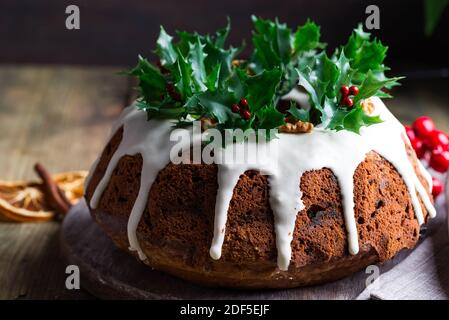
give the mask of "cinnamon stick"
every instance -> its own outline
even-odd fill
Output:
[[[59,187],[53,179],[49,173],[40,163],[36,163],[34,167],[35,171],[42,180],[45,194],[50,204],[53,208],[58,214],[65,215],[68,211],[72,205],[65,195],[63,191]]]

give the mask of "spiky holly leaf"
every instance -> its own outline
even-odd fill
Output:
[[[309,95],[312,106],[312,110],[316,110],[319,114],[318,121],[314,119],[315,124],[322,123],[327,129],[342,130],[347,130],[358,133],[361,127],[381,122],[379,118],[360,114],[364,111],[359,105],[361,100],[374,96],[383,96],[384,94],[381,89],[390,83],[395,82],[401,78],[392,78],[390,79],[385,77],[381,80],[370,70],[363,76],[363,80],[360,86],[358,95],[354,97],[354,108],[347,108],[341,105],[339,101],[340,97],[338,91],[342,84],[353,84],[357,75],[357,70],[352,69],[350,64],[344,53],[345,52],[335,53],[331,59],[327,58],[324,53],[317,56],[314,62],[301,71],[297,70],[299,77],[299,83],[306,91]]]
[[[212,92],[217,90],[219,85],[219,80],[220,74],[221,66],[222,65],[217,63],[213,68],[211,72],[207,75],[206,84],[209,91],[213,91]]]
[[[137,66],[129,72],[139,79],[139,92],[138,107],[147,111],[149,118],[160,117],[170,117],[176,119],[179,124],[183,125],[205,116],[217,120],[219,129],[231,128],[248,129],[271,129],[283,124],[284,116],[275,107],[278,101],[298,84],[304,88],[309,97],[311,107],[307,110],[291,106],[287,113],[298,120],[309,121],[331,129],[358,132],[361,127],[376,123],[381,120],[364,114],[359,101],[370,96],[389,97],[381,88],[389,88],[397,84],[398,78],[388,79],[384,73],[388,68],[383,64],[387,48],[375,39],[371,40],[369,35],[359,26],[351,35],[346,45],[341,47],[331,58],[322,50],[325,45],[320,42],[320,29],[315,23],[308,21],[293,33],[290,28],[276,20],[272,21],[253,17],[254,28],[253,37],[254,49],[250,60],[243,63],[232,64],[241,49],[232,47],[225,49],[224,44],[230,30],[230,23],[213,35],[201,35],[197,33],[178,32],[178,43],[162,28],[158,39],[156,52],[164,69],[160,70],[141,57]],[[360,92],[354,99],[354,109],[341,106],[339,88],[343,85],[359,85]],[[251,115],[249,120],[242,119],[239,114],[231,113],[231,105],[244,97],[248,99]]]
[[[202,44],[199,37],[196,37],[195,43],[189,43],[189,59],[191,66],[193,78],[197,91],[205,91],[206,89],[207,76],[204,62],[207,55],[204,51],[205,44]]]
[[[289,109],[287,110],[289,114],[293,116],[296,120],[299,120],[305,122],[309,122],[310,120],[310,115],[309,110],[303,109],[298,108],[296,104],[297,103],[292,103]]]
[[[229,17],[227,17],[227,23],[225,27],[221,29],[220,29],[216,32],[215,43],[215,47],[224,49],[223,48],[227,38],[230,32],[231,26],[231,22]]]
[[[248,101],[249,105],[249,109],[251,112],[255,112],[261,108],[272,103],[275,97],[276,89],[279,84],[281,75],[281,71],[278,69],[274,69],[269,71],[264,71],[257,75],[249,77],[246,79],[244,87],[246,90],[246,97]]]
[[[325,48],[326,44],[320,42],[320,27],[313,22],[308,20],[303,26],[299,26],[297,30],[294,35],[294,43],[293,47],[294,49],[294,53],[298,53],[312,50],[317,49],[321,49]]]
[[[192,64],[185,58],[183,56],[179,50],[178,52],[178,57],[176,61],[176,72],[173,72],[174,79],[175,81],[175,85],[179,91],[183,99],[187,99],[191,96],[193,91],[192,89],[193,85],[192,78],[193,72],[192,68]]]
[[[379,116],[370,116],[366,114],[360,105],[349,110],[340,109],[336,112],[328,126],[328,128],[337,130],[338,131],[343,130],[347,130],[359,134],[362,127],[369,126],[375,124],[381,123],[382,121]]]
[[[176,62],[177,58],[177,55],[174,47],[173,46],[172,41],[173,37],[167,34],[164,28],[161,25],[160,29],[160,33],[159,36],[157,40],[157,52],[160,58],[161,64],[165,66],[166,65],[172,65]]]
[[[237,115],[233,114],[229,106],[233,103],[234,100],[230,94],[219,92],[205,92],[198,95],[197,98],[199,103],[204,109],[206,115],[217,120],[220,123],[225,123]]]
[[[151,64],[144,58],[139,55],[138,59],[138,63],[136,67],[127,72],[127,74],[134,76],[140,81],[138,87],[141,94],[146,100],[151,101],[158,101],[165,92],[166,81],[158,69]]]
[[[310,97],[313,105],[315,107],[320,111],[322,111],[325,96],[332,98],[336,96],[336,92],[335,87],[341,74],[341,71],[338,67],[332,60],[328,58],[325,52],[323,52],[316,56],[311,65],[306,67],[303,71],[297,70],[299,77],[299,84],[306,90]]]
[[[354,97],[354,105],[358,105],[361,100],[368,98],[372,96],[382,96],[383,92],[381,90],[382,88],[387,86],[389,83],[396,82],[403,77],[389,78],[385,78],[381,80],[378,79],[370,69],[366,75],[366,76],[360,86],[358,95]]]
[[[256,113],[256,116],[258,120],[258,129],[270,129],[277,128],[285,123],[284,119],[285,115],[280,112],[276,109],[274,105],[269,105],[259,109]]]
[[[359,24],[357,28],[354,30],[345,46],[340,49],[350,61],[351,68],[355,71],[352,79],[354,84],[361,84],[366,76],[366,74],[369,70],[380,80],[385,80],[386,78],[384,72],[390,69],[383,64],[389,47],[384,46],[380,41],[375,38],[371,41],[371,35],[363,30],[362,24]],[[388,89],[400,84],[396,81],[389,81],[386,86]]]

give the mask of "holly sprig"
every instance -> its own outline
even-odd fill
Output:
[[[320,41],[320,27],[310,20],[293,31],[285,24],[252,16],[254,28],[252,38],[253,52],[248,60],[239,60],[238,56],[244,47],[224,47],[231,28],[229,18],[227,25],[212,35],[201,35],[197,33],[177,32],[177,41],[161,27],[155,52],[158,57],[157,65],[140,56],[137,66],[128,72],[139,79],[137,107],[147,112],[149,118],[168,118],[177,120],[177,126],[189,125],[193,121],[205,117],[215,120],[217,129],[276,129],[292,119],[311,122],[333,130],[348,130],[358,133],[361,127],[381,122],[379,118],[365,114],[360,104],[362,100],[373,96],[390,97],[383,89],[395,86],[400,78],[387,78],[384,72],[389,70],[383,63],[388,49],[377,39],[371,40],[370,34],[363,31],[361,25],[353,31],[346,44],[336,49],[330,57],[325,51],[326,45]],[[280,110],[278,106],[282,97],[299,85],[309,95],[310,109],[293,103],[288,110]],[[342,97],[339,90],[342,85],[353,85],[359,88],[358,94],[353,97],[353,106],[341,104]],[[236,106],[243,99],[245,104]]]

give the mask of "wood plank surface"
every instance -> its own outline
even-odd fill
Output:
[[[87,169],[101,150],[113,120],[118,114],[129,94],[129,84],[127,79],[114,75],[120,68],[92,68],[70,67],[0,66],[0,180],[35,179],[32,167],[36,161],[40,161],[52,172],[71,170]],[[65,289],[65,265],[60,257],[59,244],[60,224],[55,222],[47,223],[0,223],[0,299],[53,299],[57,298],[72,299],[93,298],[89,294],[81,290],[70,291]],[[419,115],[427,114],[433,117],[441,130],[449,131],[449,85],[447,81],[426,83],[410,82],[394,91],[395,98],[387,103],[391,110],[404,122],[409,123]],[[335,286],[335,293],[326,292],[326,297],[337,296],[342,297],[344,288]]]
[[[118,68],[76,68],[62,67],[27,67],[0,67],[0,179],[8,180],[27,179],[37,179],[32,169],[35,162],[40,161],[52,172],[71,170],[87,169],[96,157],[109,131],[110,125],[121,109],[127,92],[127,80],[114,74]],[[65,266],[59,254],[59,234],[60,224],[56,222],[46,223],[0,223],[0,299],[22,299],[87,298],[91,296],[80,290],[65,290]]]

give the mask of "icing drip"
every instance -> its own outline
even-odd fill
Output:
[[[267,149],[263,157],[241,163],[229,161],[218,165],[218,186],[215,210],[214,233],[209,255],[214,259],[220,259],[224,239],[228,208],[233,195],[233,191],[241,174],[250,169],[259,170],[268,176],[270,203],[274,216],[276,242],[278,253],[278,266],[280,270],[287,270],[291,259],[291,246],[297,213],[303,209],[302,194],[299,187],[302,175],[308,171],[329,168],[337,178],[341,190],[344,219],[348,237],[348,249],[351,254],[357,254],[359,250],[357,230],[354,211],[353,178],[356,169],[369,151],[375,151],[391,163],[402,177],[410,195],[416,217],[420,225],[424,222],[423,214],[418,195],[429,213],[430,217],[434,217],[436,213],[427,192],[419,180],[408,158],[403,139],[405,132],[403,127],[378,98],[372,98],[376,112],[385,122],[368,127],[363,127],[359,135],[346,131],[331,131],[318,126],[310,134],[279,134],[279,138],[262,145],[262,149]],[[108,165],[106,172],[96,189],[90,203],[92,208],[96,207],[114,169],[122,156],[127,155],[142,154],[143,162],[140,190],[128,221],[128,236],[131,250],[137,250],[141,259],[146,259],[141,250],[136,235],[137,227],[145,207],[150,189],[159,171],[170,162],[170,150],[175,142],[170,142],[171,123],[167,121],[147,121],[145,113],[132,107],[127,109],[114,126],[113,133],[123,125],[123,139]],[[237,153],[249,150],[249,154],[254,154],[256,145],[253,141],[233,145]],[[229,153],[234,150],[229,147],[218,151],[213,156],[229,158]],[[429,181],[430,176],[423,167],[419,166],[425,179]],[[191,148],[188,142],[182,149]]]
[[[128,107],[115,124],[112,133],[115,133],[119,128],[123,126],[123,138],[117,150],[112,157],[104,175],[100,181],[91,199],[90,204],[91,208],[96,208],[115,168],[122,157],[126,155],[133,155],[140,154],[143,159],[139,193],[130,214],[127,229],[130,246],[130,250],[135,250],[143,261],[146,258],[140,247],[136,234],[137,227],[147,202],[147,198],[151,187],[159,171],[163,169],[170,161],[170,150],[176,142],[170,141],[170,133],[173,127],[172,123],[168,121],[157,121],[153,120],[147,121],[146,113],[138,110],[134,107]],[[190,143],[186,143],[182,150],[190,149]]]

